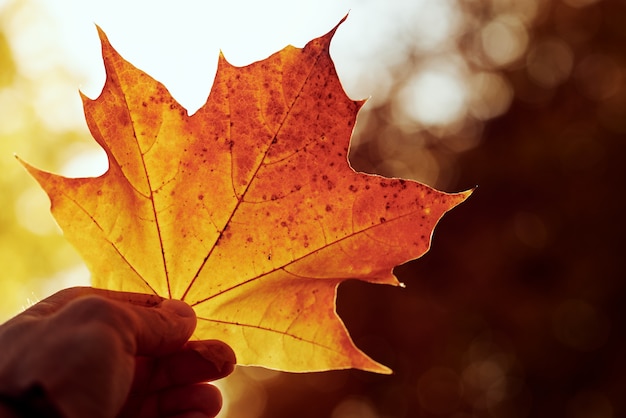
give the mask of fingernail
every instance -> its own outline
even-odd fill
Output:
[[[204,358],[214,364],[218,372],[222,373],[225,371],[231,372],[236,363],[236,359],[234,353],[230,347],[221,342],[214,341],[211,343],[193,346],[193,349]]]
[[[170,299],[166,299],[161,304],[161,309],[169,311],[181,317],[187,318],[195,316],[195,312],[189,305],[182,301],[178,300]]]

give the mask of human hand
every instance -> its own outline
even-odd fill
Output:
[[[41,386],[48,398],[66,418],[92,417],[97,418],[132,417],[144,418],[163,417],[190,418],[215,416],[221,408],[221,396],[218,389],[202,382],[218,379],[231,373],[235,363],[234,352],[225,344],[218,341],[188,341],[196,325],[195,312],[184,302],[173,300],[163,300],[157,296],[86,288],[73,288],[63,290],[38,303],[0,327],[0,394],[19,394],[36,385]]]

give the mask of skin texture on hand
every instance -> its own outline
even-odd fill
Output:
[[[204,382],[221,378],[231,373],[235,363],[234,352],[220,341],[188,341],[196,325],[195,311],[182,301],[164,300],[155,296],[87,288],[71,288],[59,292],[33,306],[0,327],[0,393],[18,393],[35,384],[41,384],[50,399],[67,418],[91,417],[98,418],[131,417],[145,418],[162,417],[190,418],[215,416],[221,408],[221,396],[217,388]]]

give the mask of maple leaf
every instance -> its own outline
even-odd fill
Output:
[[[392,267],[423,255],[429,247],[433,228],[444,213],[465,199],[470,192],[447,194],[416,182],[354,172],[347,161],[349,143],[358,111],[364,102],[349,99],[342,89],[329,53],[329,45],[336,28],[301,49],[289,46],[262,61],[243,67],[233,67],[220,55],[216,77],[206,104],[191,116],[171,96],[164,86],[126,61],[112,47],[99,29],[107,78],[102,92],[97,99],[82,98],[90,132],[108,155],[109,169],[98,178],[64,178],[24,164],[49,195],[52,212],[70,242],[78,249],[90,269],[95,287],[155,294],[185,300],[195,309],[199,321],[194,337],[220,339],[234,347],[239,363],[297,372],[351,368],[389,374],[390,370],[367,356],[355,346],[334,308],[338,283],[353,278],[375,283],[399,285]]]

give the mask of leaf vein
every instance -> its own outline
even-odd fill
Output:
[[[258,325],[248,324],[237,322],[232,322],[198,316],[198,321],[204,321],[211,322],[223,325],[227,325],[240,327],[245,328],[251,328],[263,331],[271,332],[279,334],[283,336],[289,337],[312,345],[335,353],[344,354],[339,351],[332,348],[334,347],[321,344],[313,340],[307,339],[287,332],[265,327]]]
[[[87,209],[82,206],[79,202],[72,197],[67,194],[68,193],[63,192],[63,195],[69,200],[85,214],[90,218],[92,222],[102,233],[106,237],[105,240],[115,251],[120,257],[128,266],[131,270],[135,272],[140,279],[146,284],[155,295],[159,295],[156,291],[143,277],[135,268],[133,265],[125,256],[121,251],[108,236],[103,228],[97,220],[91,215]]]
[[[274,140],[283,127],[286,120],[290,115],[290,111],[298,101],[303,90],[311,77],[312,73],[317,66],[321,56],[325,51],[320,51],[303,82],[291,105],[287,111],[283,119],[277,129],[275,134],[269,143],[262,157],[261,162],[251,174],[251,179],[254,179],[257,175],[259,170],[262,166],[274,142]],[[192,279],[189,283],[181,299],[184,300],[189,291],[201,273],[211,255],[215,249],[220,239],[220,235],[218,237],[201,264]],[[242,192],[240,198],[235,191],[235,195],[239,198],[230,215],[226,221],[224,229],[227,227],[237,212],[244,198],[253,181],[249,181]],[[231,152],[231,181],[234,190],[233,166],[232,149]],[[229,109],[230,107],[230,94],[229,96]],[[230,134],[230,127],[229,129],[229,136]]]

